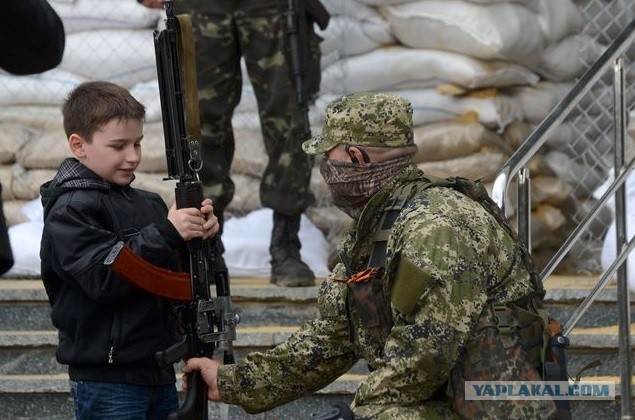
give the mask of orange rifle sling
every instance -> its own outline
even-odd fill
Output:
[[[148,292],[156,295],[178,301],[192,301],[192,294],[190,284],[190,276],[188,273],[172,271],[155,266],[137,255],[127,246],[123,242],[119,242],[113,248],[104,262],[105,265],[109,265],[118,275],[131,284]]]

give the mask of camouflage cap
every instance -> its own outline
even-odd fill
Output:
[[[329,104],[326,109],[326,120],[322,133],[304,142],[302,148],[307,154],[314,155],[323,153],[341,144],[349,144],[379,147],[399,147],[413,143],[412,118],[412,106],[407,99],[394,95],[383,93],[359,93],[340,97]]]

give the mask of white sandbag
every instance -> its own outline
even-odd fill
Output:
[[[0,107],[0,121],[10,121],[14,123],[30,127],[31,128],[44,130],[62,127],[62,117],[61,110],[59,105],[17,105],[15,106],[4,106]]]
[[[25,278],[40,277],[41,263],[39,254],[43,225],[43,221],[31,221],[15,225],[9,228],[8,233],[14,259],[14,264],[10,270],[2,276],[6,278]]]
[[[137,168],[137,172],[152,173],[163,173],[167,172],[167,163],[165,141],[163,127],[163,123],[159,121],[144,124],[143,133],[144,137],[141,143],[141,147],[142,155],[141,160]]]
[[[573,186],[576,186],[576,193],[589,195],[604,181],[604,177],[595,168],[572,159],[566,154],[556,150],[551,150],[545,157],[545,162],[558,177],[563,181]]]
[[[233,199],[229,204],[226,209],[229,213],[240,215],[244,215],[262,207],[260,200],[260,179],[252,176],[237,173],[230,176],[235,185],[235,191]]]
[[[157,77],[152,29],[121,29],[119,30],[98,30],[74,33],[66,37],[66,46],[60,68],[74,73],[91,80],[105,80],[130,88],[140,82],[149,81]]]
[[[531,178],[531,200],[533,205],[544,203],[546,203],[557,206],[563,204],[571,195],[573,191],[573,187],[558,178],[551,176],[539,176]]]
[[[0,164],[9,164],[14,162],[16,157],[16,153],[30,140],[33,134],[31,130],[24,126],[17,124],[8,122],[4,123],[0,123]]]
[[[135,188],[143,189],[149,191],[159,194],[169,208],[174,202],[174,191],[176,184],[176,180],[167,179],[167,173],[153,173],[135,172],[135,178],[131,186]]]
[[[390,91],[390,93],[402,96],[410,101],[413,107],[413,126],[441,121],[468,117],[475,118],[486,126],[503,131],[506,125],[515,120],[522,119],[522,110],[513,98],[499,94],[494,88],[459,97],[443,95],[434,89],[418,89],[416,90],[406,90]]]
[[[16,160],[24,169],[56,169],[65,158],[72,156],[68,144],[65,133],[62,129],[53,129],[33,136],[16,155]]]
[[[12,200],[8,201],[5,201],[2,203],[3,207],[3,211],[6,221],[8,227],[12,226],[29,221],[28,217],[22,212],[22,208],[27,201],[25,200]]]
[[[471,179],[476,179],[480,178],[484,181],[491,181],[495,178],[497,171],[507,159],[506,155],[500,152],[484,151],[467,156],[458,158],[439,161],[418,163],[416,166],[425,172],[443,178],[453,176],[459,176]]]
[[[383,19],[379,13],[373,8],[356,0],[321,0],[321,2],[333,17],[338,16],[347,16],[363,21],[380,21]]]
[[[546,40],[547,44],[551,44],[560,40],[566,36],[582,30],[584,25],[584,20],[579,6],[570,0],[539,0],[539,5],[538,20],[541,28]]]
[[[83,77],[73,73],[59,69],[54,69],[40,74],[20,77],[0,73],[0,84],[3,88],[0,91],[0,105],[60,105],[72,89],[78,84],[86,80]]]
[[[512,90],[512,94],[517,101],[525,121],[534,124],[540,123],[569,92],[574,85],[571,83],[563,83],[541,82],[535,85],[519,87]]]
[[[540,0],[466,0],[467,2],[472,3],[483,5],[488,5],[500,3],[516,3],[536,12],[540,10]]]
[[[27,170],[16,163],[11,169],[12,173],[11,184],[11,195],[17,199],[32,200],[39,196],[40,192],[40,186],[46,182],[52,180],[58,170],[54,169],[33,169]]]
[[[410,89],[434,87],[444,83],[456,84],[469,89],[534,84],[538,82],[539,77],[522,66],[501,62],[487,62],[467,56],[445,51],[406,48],[398,46],[377,49],[367,53],[341,59],[323,70],[322,75],[322,89],[329,92],[340,93],[351,93],[397,89]]]
[[[231,173],[239,173],[256,177],[261,177],[266,167],[268,160],[262,137],[261,130],[234,129],[235,149],[234,156],[231,165]]]
[[[507,145],[500,135],[488,129],[476,121],[443,121],[441,122],[417,126],[413,129],[414,143],[419,147],[411,162],[420,163],[430,161],[446,160],[469,155],[486,148],[502,150],[510,155],[514,150]]]
[[[316,33],[324,39],[320,44],[320,48],[323,54],[327,54],[337,51],[343,56],[349,56],[364,53],[370,51],[383,45],[388,45],[394,43],[394,39],[390,31],[390,27],[386,21],[381,19],[375,19],[366,21],[351,17],[345,16],[335,16],[331,18],[328,26],[325,30],[317,29]]]
[[[317,207],[332,206],[332,197],[329,188],[325,182],[321,174],[319,169],[319,165],[316,164],[312,169],[312,173],[310,183],[310,188],[314,195],[316,201],[314,205]]]
[[[162,114],[159,88],[157,79],[154,79],[148,82],[143,82],[135,84],[130,90],[131,95],[145,106],[146,110],[146,116],[145,118],[146,122],[155,122],[162,121]]]
[[[225,222],[222,238],[225,249],[224,258],[231,277],[269,277],[271,272],[270,262],[271,258],[269,251],[272,227],[273,210],[263,208],[250,213],[244,217],[234,217]],[[328,245],[322,233],[306,216],[302,215],[298,237],[301,243],[300,253],[303,261],[307,264],[318,278],[325,278],[329,273],[327,265],[328,255],[327,251]]]
[[[603,52],[605,47],[586,34],[576,34],[567,37],[556,43],[548,46],[543,53],[541,57],[540,64],[536,71],[547,80],[554,81],[569,81],[581,76],[586,69],[596,62]]]
[[[390,24],[393,33],[404,45],[415,48],[427,48],[451,51],[479,58],[491,60],[499,59],[525,65],[532,70],[538,63],[546,42],[536,14],[526,8],[512,3],[503,3],[484,6],[456,0],[445,1],[435,0],[427,0],[386,7],[380,9]]]
[[[122,0],[117,1],[89,0],[76,0],[71,3],[50,3],[53,8],[61,18],[64,25],[64,29],[67,34],[80,31],[99,29],[140,28],[147,28],[155,26],[160,15],[159,10],[148,8],[134,1]]]
[[[626,187],[626,225],[627,229],[626,234],[626,241],[632,240],[635,234],[635,172],[631,172],[625,183]],[[616,235],[616,223],[615,219],[610,225],[603,242],[601,257],[601,263],[603,270],[607,270],[613,262],[617,256]],[[635,252],[631,252],[627,260],[627,273],[628,285],[631,292],[635,292]]]
[[[12,191],[11,187],[13,176],[12,165],[0,165],[0,183],[2,186],[2,199],[4,203],[10,200],[14,200],[15,198]]]

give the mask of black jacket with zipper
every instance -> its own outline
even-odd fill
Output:
[[[152,295],[134,287],[119,277],[103,262],[110,250],[118,241],[123,240],[134,252],[153,264],[174,270],[178,268],[179,256],[178,248],[185,243],[173,225],[167,220],[167,208],[159,195],[127,186],[123,187],[107,183],[75,159],[69,158],[62,163],[54,179],[44,184],[40,189],[44,211],[44,226],[40,251],[43,282],[51,304],[51,319],[59,334],[59,344],[56,353],[57,361],[69,366],[69,375],[72,380],[115,382],[143,385],[172,384],[175,380],[174,368],[159,369],[154,354],[178,341],[177,324],[172,305],[168,300]]]

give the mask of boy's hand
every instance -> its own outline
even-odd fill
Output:
[[[191,208],[176,209],[176,204],[173,204],[168,213],[168,219],[175,227],[183,239],[187,241],[197,238],[205,239],[209,238],[217,233],[219,229],[218,219],[214,216],[213,211],[212,203],[210,199],[205,199],[201,204],[201,209]]]
[[[217,372],[218,368],[222,363],[216,359],[204,358],[189,358],[186,362],[182,369],[184,373],[182,380],[183,381],[182,386],[184,391],[187,391],[187,374],[195,370],[199,370],[204,381],[208,387],[208,398],[210,401],[219,402],[221,399],[217,384]]]

